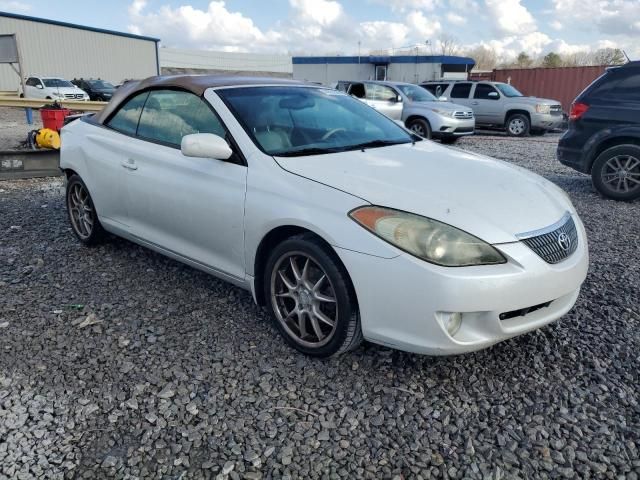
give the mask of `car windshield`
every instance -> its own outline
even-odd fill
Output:
[[[508,84],[500,83],[498,83],[494,85],[499,89],[501,93],[507,97],[521,97],[524,95],[520,92],[514,87]]]
[[[112,89],[116,88],[110,83],[102,80],[91,80],[86,82],[92,87],[98,89]]]
[[[270,87],[249,87],[224,89],[217,92],[222,98],[257,145],[268,154],[278,156],[299,156],[331,153],[362,148],[372,148],[418,141],[405,129],[360,101],[336,90],[322,88],[274,86]]]
[[[412,101],[417,102],[437,101],[437,98],[433,95],[427,90],[421,87],[414,85],[406,84],[408,85],[396,85],[397,88],[402,91],[402,93]]]
[[[74,87],[74,86],[71,82],[61,79],[53,78],[49,78],[47,79],[43,79],[43,82],[46,87]]]

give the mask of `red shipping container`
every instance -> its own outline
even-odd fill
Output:
[[[64,120],[72,111],[68,109],[41,109],[40,113],[44,129],[45,128],[57,131],[60,131],[64,124]]]
[[[561,103],[564,111],[568,114],[572,102],[588,85],[605,71],[606,66],[585,66],[579,67],[539,68],[493,70],[492,81],[509,83],[525,95],[557,100]]]

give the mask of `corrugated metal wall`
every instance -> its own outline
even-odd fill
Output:
[[[174,70],[178,69],[185,70],[245,72],[292,74],[292,57],[287,55],[259,54],[236,52],[229,52],[160,48],[159,53],[161,69]]]
[[[558,100],[562,103],[565,113],[569,111],[572,102],[578,94],[605,71],[606,66],[586,66],[581,67],[540,68],[524,69],[514,69],[494,70],[492,77],[493,81],[509,83],[526,95]]]
[[[118,83],[125,79],[143,78],[157,74],[156,45],[154,41],[132,38],[27,20],[4,17],[0,16],[0,33],[17,33],[23,60],[23,68],[25,75],[59,76],[68,79],[76,77],[99,78]],[[18,77],[9,65],[0,65],[0,90],[16,90],[19,85]]]

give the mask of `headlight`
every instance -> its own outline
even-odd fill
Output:
[[[506,259],[493,247],[487,243],[463,231],[444,223],[414,214],[382,207],[366,206],[350,211],[349,216],[358,223],[382,239],[411,254],[428,262],[443,266],[464,266],[497,264],[506,263]]]
[[[454,118],[454,113],[455,112],[446,110],[438,109],[432,109],[433,112],[439,115],[444,116],[451,118]]]
[[[536,112],[538,113],[545,114],[549,114],[550,112],[550,105],[538,104],[536,106]]]

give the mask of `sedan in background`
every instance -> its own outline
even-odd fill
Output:
[[[87,93],[92,101],[109,101],[113,95],[116,87],[110,83],[100,79],[81,79],[72,79],[72,83]]]
[[[552,183],[528,171],[497,160],[444,147],[422,139],[365,104],[338,90],[278,79],[207,76],[156,77],[123,85],[102,112],[74,121],[63,128],[60,164],[67,178],[66,200],[71,229],[82,243],[92,246],[111,232],[252,291],[256,303],[267,306],[282,337],[302,353],[324,357],[349,351],[365,340],[412,352],[440,355],[474,351],[546,325],[572,309],[589,266],[585,229],[567,195]]]

